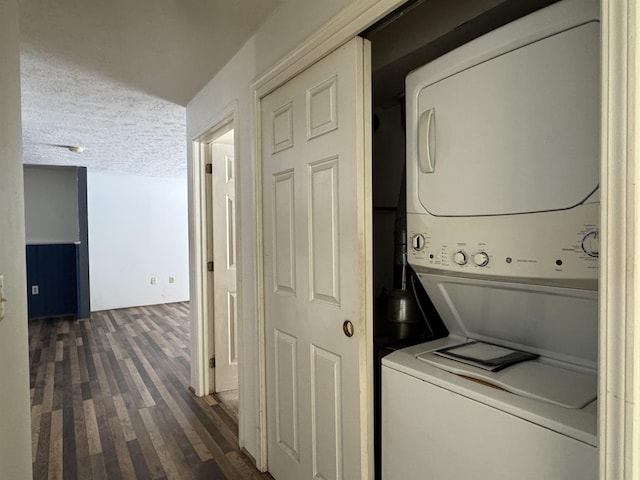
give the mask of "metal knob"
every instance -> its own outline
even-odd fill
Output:
[[[486,266],[489,262],[489,257],[487,253],[485,252],[479,252],[474,255],[473,260],[476,265],[480,267],[482,267]]]
[[[354,327],[351,321],[347,320],[345,320],[343,324],[343,330],[344,334],[348,337],[352,337],[354,334]]]
[[[455,253],[453,257],[453,261],[457,264],[461,266],[467,264],[467,254],[463,251],[459,251]]]
[[[425,239],[423,235],[422,234],[418,234],[413,236],[412,241],[412,246],[414,250],[419,251],[423,249],[425,245]]]
[[[582,248],[586,254],[592,257],[599,257],[599,238],[598,231],[596,230],[590,232],[585,235],[582,241]]]

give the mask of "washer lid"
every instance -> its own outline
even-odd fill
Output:
[[[598,301],[597,292],[567,288],[491,281],[431,273],[418,273],[421,282],[450,333],[457,336],[535,353],[545,357],[592,369],[597,369],[598,339]]]
[[[532,360],[517,364],[496,372],[487,371],[436,355],[432,352],[426,352],[417,356],[417,358],[451,373],[464,376],[524,397],[542,401],[566,408],[580,409],[597,399],[597,372],[588,373],[569,369],[559,364],[543,359]]]

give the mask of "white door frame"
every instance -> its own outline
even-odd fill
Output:
[[[207,220],[205,158],[204,151],[205,145],[222,134],[232,129],[234,130],[234,147],[237,173],[239,166],[238,103],[233,102],[213,117],[208,126],[191,141],[192,160],[193,170],[192,181],[189,187],[192,193],[192,203],[193,229],[192,246],[194,253],[194,272],[195,284],[192,289],[191,307],[192,335],[191,344],[192,358],[192,366],[195,370],[193,390],[198,397],[212,393],[213,384],[208,360],[213,356],[210,340],[214,330],[212,310],[214,305],[209,305],[208,296],[207,243]],[[236,181],[236,200],[234,208],[236,216],[236,264],[238,298],[242,298],[241,263],[241,249],[237,248],[241,237],[239,216],[241,199],[239,182]],[[238,302],[238,335],[241,340],[243,334],[243,319],[241,302]],[[239,386],[242,382],[243,372],[243,363],[240,359],[238,368]],[[238,357],[242,360],[243,344],[240,340],[238,344]],[[239,444],[244,446],[243,429],[239,428]],[[239,387],[239,408],[241,412],[242,400]],[[244,420],[239,414],[239,424]]]
[[[628,480],[640,478],[640,196],[638,190],[640,184],[639,135],[640,122],[639,107],[640,86],[638,75],[640,64],[640,7],[637,0],[602,0],[602,58],[601,207],[601,231],[600,310],[599,417],[600,480]]]

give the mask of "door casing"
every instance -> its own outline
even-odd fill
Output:
[[[191,215],[194,219],[192,233],[194,262],[192,276],[196,278],[192,289],[191,310],[192,358],[192,391],[198,396],[203,396],[213,391],[213,372],[209,365],[209,360],[213,355],[212,337],[214,330],[212,310],[214,305],[210,304],[207,264],[207,225],[206,184],[207,180],[205,171],[206,157],[205,152],[206,144],[231,129],[235,130],[234,143],[236,170],[239,170],[240,157],[238,147],[238,102],[232,102],[214,116],[210,126],[196,137],[191,143],[193,170],[192,180],[189,186],[192,210]],[[236,182],[236,200],[235,204],[236,232],[235,241],[237,246],[241,237],[239,218],[241,200],[239,182]],[[242,273],[241,249],[236,248],[236,266],[238,297],[241,293]],[[240,387],[243,383],[243,362],[239,361],[238,369],[239,397],[239,412],[243,411],[243,396]],[[243,331],[242,302],[238,302],[238,337],[242,339]],[[243,428],[239,428],[239,446],[244,447]],[[243,342],[238,341],[238,359],[243,357]],[[239,424],[245,420],[239,414]]]

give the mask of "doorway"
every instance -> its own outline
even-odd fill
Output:
[[[202,290],[196,302],[194,320],[198,327],[198,348],[195,353],[198,363],[203,366],[199,395],[216,393],[237,416],[239,399],[238,390],[238,365],[239,361],[238,344],[238,296],[236,267],[237,263],[236,232],[236,149],[234,121],[232,116],[219,123],[197,139],[194,145],[194,159],[197,169],[202,173],[199,177],[199,190],[202,198],[200,214],[204,228],[200,233],[202,241],[197,269],[201,272]]]
[[[237,311],[235,219],[235,161],[234,132],[232,128],[223,133],[219,132],[213,140],[207,144],[207,164],[206,170],[207,196],[207,243],[209,280],[208,285],[208,298],[213,326],[210,338],[212,350],[211,373],[212,391],[220,394],[234,403],[237,412],[238,368],[238,344]]]

